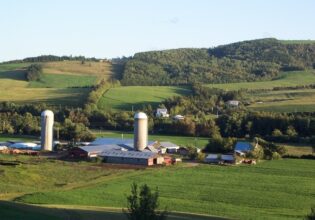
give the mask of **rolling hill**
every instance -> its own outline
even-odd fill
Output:
[[[39,81],[27,82],[24,77],[25,69],[31,63],[18,63],[0,64],[0,101],[8,101],[20,104],[26,104],[45,103],[51,105],[82,106],[91,90],[91,86],[95,85],[102,79],[109,79],[112,75],[112,64],[105,62],[87,62],[83,64],[79,61],[61,61],[57,62],[48,62],[42,63],[43,67],[43,78]]]
[[[198,49],[178,49],[159,51],[144,52],[135,54],[133,58],[127,62],[122,80],[123,85],[177,85],[190,84],[195,82],[206,83],[220,83],[239,82],[269,80],[279,76],[280,71],[285,71],[302,70],[315,67],[315,43],[312,41],[295,41],[289,42],[272,39],[259,39],[261,40],[244,41],[208,49],[204,48]]]

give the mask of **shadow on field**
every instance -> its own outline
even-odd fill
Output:
[[[8,71],[0,72],[0,79],[8,79],[24,81],[26,80],[25,77],[25,70],[16,70],[14,71]]]
[[[0,201],[0,220],[43,220],[41,219],[49,220],[128,220],[122,213],[108,210],[100,211],[89,210],[61,208],[50,208],[24,204],[7,201]],[[227,220],[227,219],[216,217],[201,216],[189,214],[171,213],[167,219],[170,220]]]

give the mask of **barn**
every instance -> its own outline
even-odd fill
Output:
[[[105,162],[110,163],[124,164],[141,165],[146,166],[159,165],[163,164],[164,160],[164,158],[158,154],[157,153],[146,151],[148,152],[134,151],[127,151],[111,150],[107,150],[102,152],[99,156],[103,158]]]

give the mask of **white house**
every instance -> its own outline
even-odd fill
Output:
[[[168,110],[165,108],[158,108],[156,111],[156,117],[160,117],[167,118],[169,117]]]
[[[230,107],[238,107],[240,103],[240,101],[236,100],[230,100],[225,103]]]

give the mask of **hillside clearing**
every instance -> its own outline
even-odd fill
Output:
[[[145,105],[151,104],[153,107],[157,107],[159,103],[168,98],[175,96],[187,95],[191,94],[191,90],[185,87],[169,86],[124,86],[122,87],[117,87],[113,88],[106,92],[103,96],[99,101],[98,106],[100,109],[117,111],[120,110],[126,110],[131,111],[132,109],[135,111],[141,108]]]

